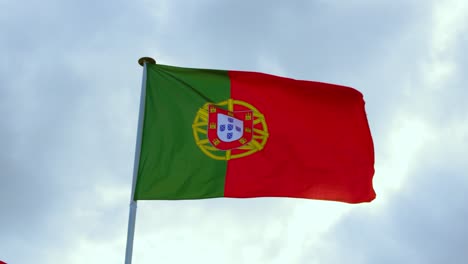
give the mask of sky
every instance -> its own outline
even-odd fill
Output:
[[[341,203],[289,198],[217,199],[190,201],[143,201],[138,204],[133,263],[295,263],[299,264],[372,263],[465,263],[468,258],[468,239],[466,194],[468,190],[468,76],[468,1],[386,0],[221,1],[211,0],[183,1],[157,0],[116,1],[0,0],[0,259],[10,264],[33,263],[40,264],[123,263],[124,259],[142,71],[136,60],[144,56],[154,57],[158,63],[188,67],[257,71],[294,78],[340,84],[357,88],[364,94],[369,122],[374,141],[376,158],[374,182],[377,198],[371,203],[353,205]]]

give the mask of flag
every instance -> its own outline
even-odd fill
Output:
[[[7,264],[7,263],[0,260],[0,264]]]
[[[254,72],[184,68],[157,64],[147,64],[145,103],[140,156],[134,196],[134,200],[170,200],[224,197],[239,198],[266,197],[286,197],[328,200],[355,203],[372,201],[375,197],[372,181],[374,173],[374,153],[372,139],[365,111],[363,96],[359,91],[349,87],[318,82],[298,80]]]

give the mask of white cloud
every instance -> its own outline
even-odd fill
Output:
[[[193,67],[252,70],[304,79],[312,79],[355,86],[364,92],[376,147],[376,201],[370,204],[356,205],[292,199],[223,199],[175,202],[154,201],[139,203],[135,244],[135,263],[345,263],[395,263],[406,258],[422,263],[426,255],[438,260],[447,256],[444,249],[456,256],[466,256],[456,250],[466,242],[462,227],[458,236],[455,232],[466,212],[460,199],[467,189],[465,165],[468,115],[463,98],[466,66],[460,57],[460,50],[466,46],[467,4],[463,1],[423,2],[389,1],[363,1],[356,3],[299,1],[295,3],[274,4],[269,1],[250,3],[207,1],[182,5],[173,1],[105,2],[101,3],[42,1],[31,4],[28,9],[11,1],[0,9],[0,33],[7,37],[0,47],[7,60],[0,61],[0,111],[1,117],[0,150],[0,258],[10,263],[122,263],[124,255],[141,70],[135,61],[142,56],[152,56],[161,63]],[[433,244],[420,242],[429,239],[424,232],[437,239]],[[386,248],[401,253],[389,257]],[[453,226],[439,227],[445,220]]]
[[[427,65],[424,65],[423,69],[426,74],[424,77],[426,81],[425,84],[429,87],[436,90],[444,89],[444,81],[452,77],[453,74],[456,74],[457,67],[454,56],[455,46],[466,29],[468,24],[468,19],[466,14],[468,14],[468,4],[466,1],[454,0],[449,1],[435,2],[433,8],[433,22],[432,29],[431,48]]]
[[[467,243],[462,221],[468,213],[463,207],[463,194],[468,189],[466,157],[468,142],[468,111],[451,111],[463,109],[457,107],[458,101],[448,94],[467,95],[459,92],[463,82],[457,81],[467,78],[462,74],[465,64],[456,56],[458,49],[467,45],[462,37],[466,32],[466,5],[459,1],[447,1],[445,2],[434,2],[431,28],[429,37],[430,43],[424,51],[426,55],[419,57],[414,66],[423,69],[418,76],[411,76],[409,81],[402,78],[401,82],[410,83],[410,87],[405,92],[404,101],[399,104],[392,117],[389,133],[377,142],[382,149],[377,151],[377,170],[375,182],[379,194],[374,205],[360,210],[353,211],[346,215],[331,229],[322,245],[310,245],[309,250],[320,250],[317,263],[342,263],[346,261],[353,263],[428,263],[457,262],[467,257],[463,249]],[[303,263],[309,263],[310,254],[304,252]]]
[[[376,167],[377,175],[373,183],[377,186],[380,199],[386,199],[394,192],[398,192],[401,186],[408,180],[409,174],[412,170],[417,158],[426,147],[435,137],[435,128],[417,116],[411,116],[411,112],[407,111],[399,111],[392,123],[392,129],[387,138],[381,146],[383,150],[377,152],[379,155],[376,162]]]

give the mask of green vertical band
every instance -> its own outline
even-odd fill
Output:
[[[141,152],[134,199],[139,200],[168,199],[166,200],[208,198],[224,196],[224,187],[227,162],[212,159],[207,156],[198,148],[193,137],[192,124],[198,110],[207,102],[219,102],[230,98],[230,81],[226,71],[181,68],[150,63],[147,67],[147,77],[145,107]]]

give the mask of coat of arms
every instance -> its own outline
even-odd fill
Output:
[[[264,116],[253,106],[245,102],[232,99],[218,103],[207,103],[198,111],[192,126],[196,143],[203,152],[212,158],[220,160],[226,160],[243,157],[247,156],[263,149],[269,135]]]

